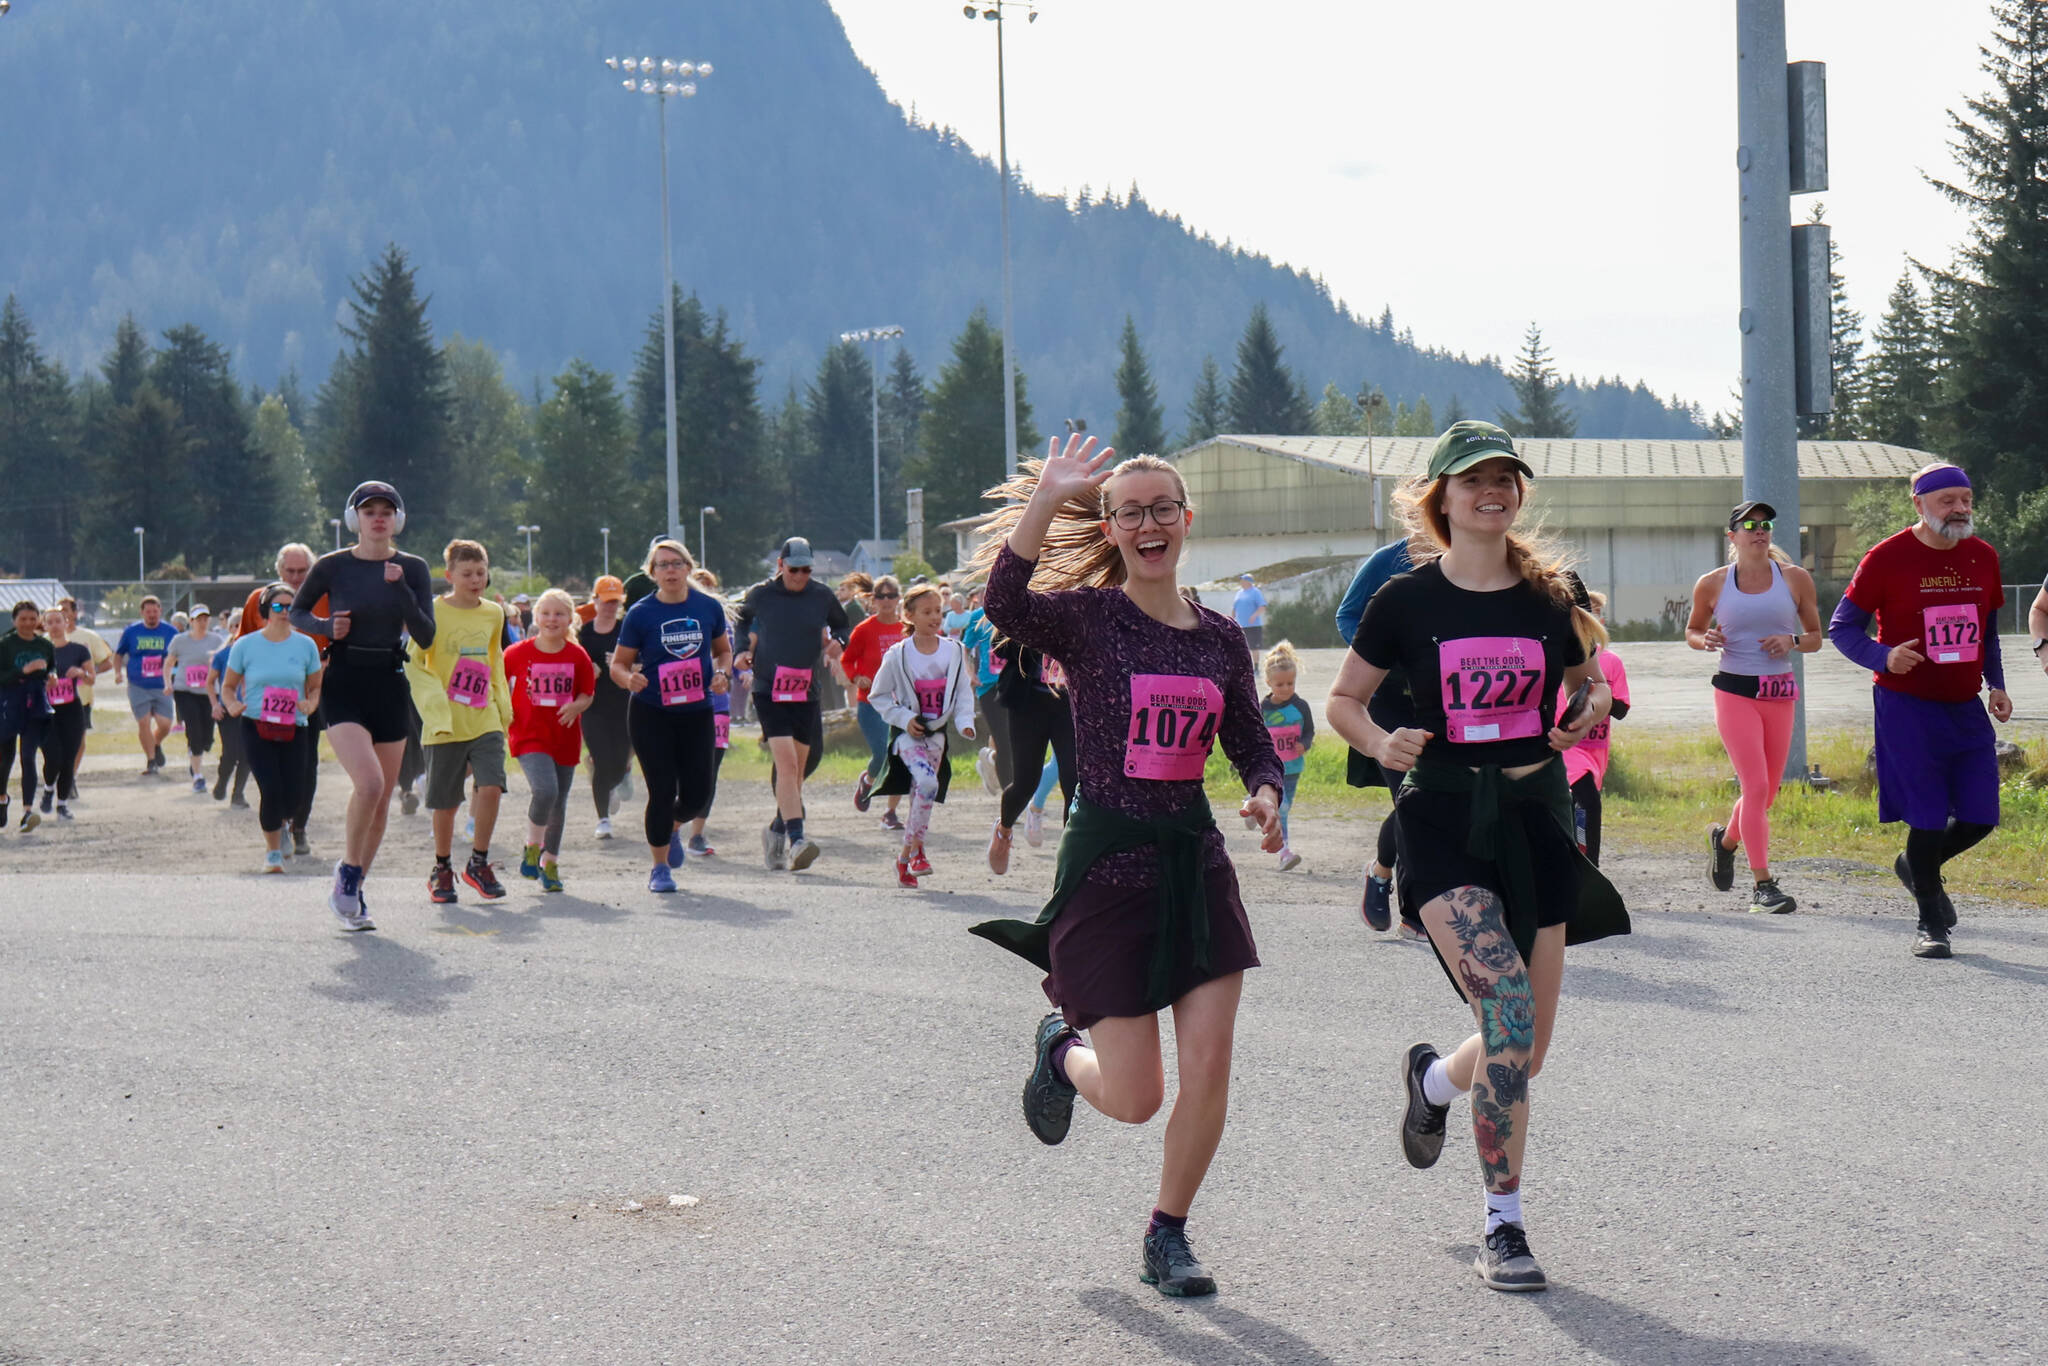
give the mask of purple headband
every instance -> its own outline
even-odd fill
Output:
[[[1948,488],[1972,488],[1971,483],[1965,471],[1953,465],[1944,465],[1928,472],[1915,481],[1912,487],[1913,495],[1918,496]]]

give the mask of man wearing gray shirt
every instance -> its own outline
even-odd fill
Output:
[[[774,762],[771,783],[777,802],[777,815],[763,835],[766,867],[802,870],[817,858],[818,848],[805,838],[802,782],[811,752],[823,748],[822,717],[816,689],[816,666],[822,642],[827,662],[838,660],[849,631],[846,613],[831,589],[812,580],[813,551],[805,537],[791,537],[778,552],[776,576],[749,589],[738,611],[738,636],[745,649],[734,661],[735,674],[753,670],[753,703]]]

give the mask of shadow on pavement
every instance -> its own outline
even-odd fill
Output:
[[[310,983],[312,992],[344,1004],[381,1005],[401,1015],[433,1015],[449,1010],[454,996],[467,992],[474,983],[469,974],[440,975],[430,956],[373,933],[351,935],[348,942],[355,956],[335,968],[339,981]]]
[[[690,886],[683,886],[679,895],[651,897],[654,912],[670,919],[712,922],[742,928],[764,928],[771,924],[792,918],[795,914],[792,910],[729,898],[708,896],[695,892]]]
[[[532,899],[446,906],[440,909],[440,922],[430,928],[440,932],[477,937],[497,937],[512,943],[528,940],[539,934],[549,919],[575,920],[595,925],[613,924],[628,918],[627,910],[562,894]]]
[[[1577,1289],[1553,1284],[1550,1291],[1522,1296],[1581,1348],[1611,1361],[1624,1363],[1683,1362],[1691,1366],[1748,1366],[1760,1362],[1795,1362],[1831,1366],[1864,1366],[1877,1360],[1861,1348],[1823,1343],[1710,1337],[1694,1334],[1645,1311]],[[1468,1265],[1477,1248],[1453,1249]]]
[[[1622,1003],[1666,1006],[1683,1010],[1711,1013],[1738,1013],[1737,1008],[1727,1004],[1719,989],[1696,981],[1650,981],[1615,969],[1571,963],[1568,956],[1563,978],[1563,996],[1570,998],[1582,998]]]
[[[2048,968],[2027,964],[2010,962],[1978,953],[1961,953],[1953,960],[1992,974],[2035,985],[2048,985]]]
[[[1152,1343],[1161,1352],[1188,1363],[1287,1363],[1291,1366],[1335,1366],[1335,1360],[1296,1335],[1216,1299],[1165,1300],[1150,1290],[1142,1297],[1101,1287],[1082,1292],[1077,1298],[1082,1307],[1123,1330]],[[1160,1308],[1188,1310],[1225,1335],[1227,1340],[1181,1327],[1159,1313]]]

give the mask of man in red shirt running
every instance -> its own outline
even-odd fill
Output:
[[[1994,733],[1985,709],[2002,724],[2011,718],[1996,624],[2003,597],[1999,556],[1973,532],[1973,490],[1964,470],[1942,462],[1915,473],[1912,482],[1916,524],[1883,540],[1866,553],[1831,619],[1828,635],[1842,653],[1874,674],[1875,752],[1881,822],[1905,821],[1909,829],[1904,853],[1895,861],[1895,871],[1917,902],[1919,923],[1912,953],[1923,958],[1949,958],[1956,913],[1942,885],[1941,865],[1984,839],[1999,822],[1999,786]],[[1991,685],[1985,703],[1977,699],[1986,680]],[[1874,616],[1878,638],[1867,635]]]

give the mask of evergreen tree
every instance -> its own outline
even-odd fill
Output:
[[[1428,397],[1419,397],[1413,408],[1397,415],[1394,435],[1405,437],[1435,437],[1440,433]]]
[[[181,556],[197,569],[212,574],[253,565],[262,559],[266,542],[273,551],[282,503],[274,472],[260,462],[251,446],[242,393],[232,374],[226,351],[192,325],[167,330],[149,365],[149,382],[160,395],[176,407],[190,437],[190,456],[178,479],[158,490],[158,507],[169,525],[161,545],[164,559]]]
[[[940,370],[921,426],[919,453],[904,474],[910,484],[925,489],[925,520],[929,527],[985,510],[982,493],[1002,480],[1005,471],[1001,344],[999,335],[990,325],[985,307],[976,306],[953,345],[953,360]],[[1019,446],[1027,453],[1040,444],[1026,395],[1026,377],[1020,369],[1016,374],[1015,397]]]
[[[1524,347],[1508,377],[1520,403],[1517,411],[1511,414],[1503,410],[1496,417],[1497,422],[1515,435],[1534,438],[1569,438],[1576,434],[1577,422],[1572,410],[1564,405],[1559,395],[1560,386],[1543,343],[1540,328],[1532,321],[1525,337]]]
[[[1311,429],[1315,435],[1334,437],[1356,436],[1365,434],[1364,417],[1351,397],[1332,381],[1325,386],[1321,400],[1312,414]]]
[[[1886,311],[1875,329],[1872,350],[1863,368],[1864,400],[1856,422],[1863,439],[1926,450],[1937,397],[1937,374],[1931,330],[1921,297],[1909,273],[1901,277],[1888,297]]]
[[[880,397],[883,463],[883,523],[885,536],[900,537],[905,527],[906,513],[904,467],[917,450],[921,423],[930,401],[925,383],[908,348],[898,345]]]
[[[1163,412],[1133,318],[1127,313],[1120,343],[1121,356],[1116,376],[1116,386],[1120,404],[1112,444],[1120,454],[1164,453],[1169,445],[1163,422]]]
[[[573,575],[594,578],[600,570],[604,527],[619,530],[636,492],[625,482],[628,460],[634,444],[631,419],[613,376],[578,358],[553,380],[553,393],[535,414],[536,469],[526,497],[526,517],[542,529],[535,536],[536,571],[558,580]],[[631,559],[631,542],[621,547]]]
[[[450,449],[450,402],[446,359],[435,344],[413,268],[399,246],[393,243],[370,269],[353,281],[348,320],[340,330],[354,345],[346,388],[335,392],[351,404],[346,422],[333,428],[334,442],[324,445],[316,475],[325,505],[340,508],[351,488],[365,479],[392,482],[407,503],[408,525],[401,541],[424,551],[430,560],[446,540],[470,530],[467,491],[457,487]]]
[[[1457,393],[1452,393],[1441,421],[1439,432],[1447,430],[1458,422],[1466,420],[1470,416]]]
[[[178,531],[160,491],[177,485],[198,443],[176,407],[145,380],[129,402],[113,409],[104,429],[104,444],[95,452],[93,485],[96,493],[81,519],[86,565],[100,577],[126,578],[134,564],[132,527],[143,526],[161,549]],[[172,558],[159,552],[157,561]]]
[[[1226,403],[1219,366],[1212,355],[1205,355],[1199,377],[1186,411],[1187,431],[1184,440],[1185,445],[1192,446],[1208,440],[1221,433],[1226,419]]]
[[[1282,359],[1283,351],[1263,303],[1255,304],[1237,349],[1237,364],[1230,383],[1228,417],[1233,430],[1238,433],[1286,435],[1310,432],[1313,412]]]
[[[809,427],[808,464],[792,469],[789,532],[807,536],[815,547],[850,551],[856,541],[870,535],[873,527],[875,450],[871,406],[871,366],[860,343],[842,341],[825,351],[816,379],[807,388],[806,411]]]
[[[706,506],[717,507],[720,534],[712,540],[711,566],[724,579],[748,572],[783,536],[796,533],[786,527],[791,467],[764,462],[764,425],[758,397],[758,361],[747,353],[744,343],[732,335],[726,314],[720,309],[693,338],[682,354],[688,368],[678,396],[681,516],[689,544],[695,545],[696,510]]]
[[[151,358],[149,343],[131,315],[125,315],[117,326],[113,348],[102,361],[101,369],[108,386],[108,399],[111,407],[117,408],[131,402],[148,377]]]
[[[1998,0],[1991,7],[1995,27],[1982,62],[1992,88],[1950,115],[1960,176],[1933,184],[1969,214],[1973,225],[1956,268],[1946,274],[1960,289],[1957,343],[1942,379],[1954,449],[1945,452],[1970,469],[1979,482],[2014,498],[2048,481],[2048,342],[2048,5],[2038,0]],[[2048,544],[1999,547],[2006,554],[2048,555]]]
[[[273,534],[279,544],[292,539],[318,544],[325,526],[308,462],[304,438],[290,419],[288,406],[282,392],[265,397],[257,407],[251,423],[250,444],[262,464],[268,466],[279,495]]]
[[[515,526],[526,520],[543,520],[526,506],[532,481],[538,472],[531,411],[516,391],[507,383],[499,356],[491,346],[455,334],[442,347],[449,392],[449,457],[456,487],[462,488],[463,537],[482,541],[495,557],[507,557],[516,536]],[[588,555],[574,562],[579,569],[594,561]]]
[[[659,310],[650,313],[630,385],[636,438],[628,479],[650,499],[654,517],[646,535],[651,537],[664,531],[661,505],[666,496],[666,401],[663,374],[664,338]],[[695,296],[685,297],[677,284],[671,298],[675,336],[675,389],[677,397],[679,483],[682,447],[689,429],[681,418],[692,347],[703,340],[706,319],[703,307]],[[688,503],[688,494],[680,494],[682,501]]]
[[[42,355],[31,323],[11,294],[0,311],[0,566],[22,575],[73,574],[76,524],[82,497],[91,491],[64,471],[75,470],[79,446],[68,376]]]
[[[1856,437],[1860,361],[1863,347],[1862,314],[1851,307],[1840,267],[1842,256],[1838,241],[1831,232],[1829,246],[1830,324],[1830,360],[1833,382],[1832,412],[1825,415],[1803,415],[1798,418],[1798,434],[1801,439],[1851,440]],[[1825,222],[1825,205],[1817,200],[1810,211],[1809,222],[1817,225]]]

